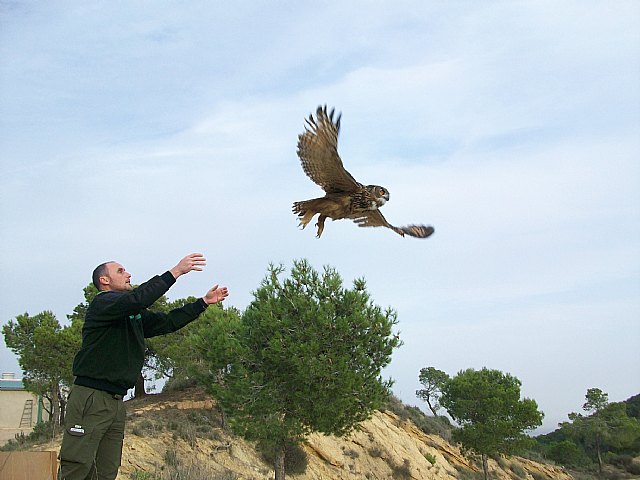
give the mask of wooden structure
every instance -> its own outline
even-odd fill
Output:
[[[0,452],[0,480],[55,480],[57,473],[57,455],[55,451],[43,451],[39,452],[19,451],[13,451],[9,452]]]

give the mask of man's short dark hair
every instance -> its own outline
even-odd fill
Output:
[[[111,263],[113,262],[109,261],[101,264],[95,268],[92,275],[92,279],[93,283],[98,290],[102,289],[101,288],[101,285],[99,280],[101,276],[105,276],[107,273],[107,264]]]

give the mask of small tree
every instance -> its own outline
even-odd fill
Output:
[[[295,261],[291,273],[291,278],[280,280],[284,267],[270,266],[268,273],[254,295],[254,299],[244,313],[238,333],[235,355],[218,395],[230,418],[232,428],[247,439],[257,441],[259,449],[274,455],[275,480],[282,480],[285,476],[285,449],[300,442],[312,430],[335,435],[345,435],[382,405],[389,392],[391,382],[381,380],[381,369],[390,362],[392,352],[401,342],[391,331],[397,321],[395,312],[390,309],[384,310],[373,304],[362,280],[355,280],[353,289],[345,289],[337,272],[327,266],[321,275],[305,261]],[[212,370],[219,370],[220,364],[214,361]]]
[[[468,369],[460,372],[444,384],[442,390],[441,403],[452,417],[461,427],[453,433],[453,438],[461,443],[464,449],[481,455],[485,480],[489,477],[487,459],[489,455],[512,454],[519,452],[532,441],[523,433],[542,424],[543,413],[538,410],[537,403],[531,399],[520,399],[520,391],[521,383],[517,378],[499,371],[485,368],[479,371]]]
[[[80,324],[72,322],[71,326],[62,328],[52,312],[46,311],[30,317],[27,313],[18,316],[3,326],[3,332],[7,346],[18,356],[19,364],[23,372],[23,381],[26,389],[49,400],[52,408],[50,412],[52,422],[55,430],[64,420],[64,406],[68,390],[73,381],[72,366],[73,357],[80,345]]]
[[[444,372],[433,367],[427,367],[420,370],[419,379],[421,383],[425,388],[416,391],[416,396],[426,402],[433,415],[438,416],[437,411],[440,409],[439,398],[442,393],[442,388],[446,381],[449,380],[449,375]]]

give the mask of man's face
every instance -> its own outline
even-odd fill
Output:
[[[111,262],[106,265],[107,273],[105,276],[108,281],[107,289],[113,291],[127,291],[132,289],[130,282],[131,275],[127,272],[123,266],[116,262]]]

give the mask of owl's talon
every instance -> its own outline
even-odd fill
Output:
[[[318,219],[318,221],[316,224],[317,229],[317,233],[316,238],[320,238],[321,235],[324,229],[324,223],[327,216],[321,214]]]

